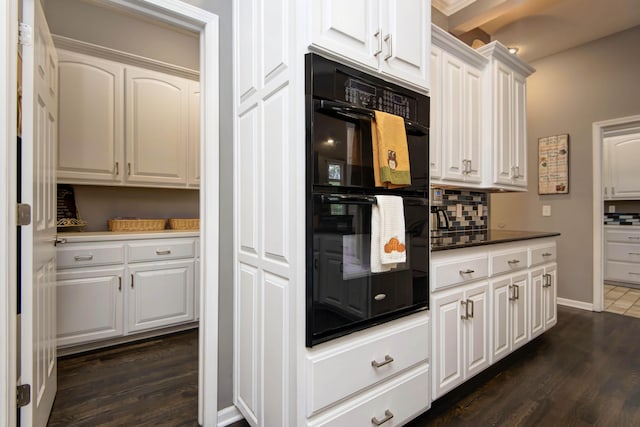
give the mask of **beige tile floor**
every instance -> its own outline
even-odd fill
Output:
[[[636,289],[613,285],[605,284],[604,286],[605,302],[604,300],[605,311],[640,318],[640,289]]]

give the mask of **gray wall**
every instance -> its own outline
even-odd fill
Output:
[[[133,53],[174,64],[199,69],[199,37],[180,31],[172,31],[168,26],[147,21],[139,22],[129,16],[123,16],[111,10],[102,10],[78,0],[45,0],[45,11],[53,33]],[[220,241],[231,241],[233,237],[233,196],[231,183],[233,179],[233,136],[232,92],[233,88],[232,49],[232,0],[182,0],[219,16],[220,91],[219,128],[220,148],[220,182],[224,184],[220,186]],[[233,258],[231,253],[221,253],[219,263],[219,374],[218,406],[221,410],[233,404]],[[152,204],[157,195],[146,193],[144,197]],[[95,20],[96,12],[100,18]]]
[[[491,198],[491,227],[502,226],[506,229],[521,229],[562,232],[558,242],[558,258],[559,266],[558,297],[589,303],[593,303],[592,251],[593,247],[592,208],[592,123],[640,113],[640,83],[638,78],[640,67],[640,26],[531,63],[537,70],[527,81],[528,171],[529,191],[525,193],[493,194]],[[537,194],[537,138],[560,133],[568,133],[570,137],[570,191],[568,195],[552,195],[542,196]],[[541,217],[542,205],[551,205],[552,217]]]

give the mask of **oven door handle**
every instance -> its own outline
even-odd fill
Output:
[[[365,119],[370,120],[376,117],[374,110],[355,106],[348,104],[334,101],[324,100],[320,100],[316,107],[316,111],[318,111],[341,116],[346,116],[353,119]],[[419,136],[423,136],[428,135],[429,129],[419,124],[404,118],[405,123],[405,127],[408,134]]]
[[[373,205],[377,204],[376,196],[346,194],[324,194],[320,195],[322,203],[337,204],[356,204]],[[425,198],[404,196],[401,196],[403,200],[404,205],[419,206],[429,206],[429,200]]]

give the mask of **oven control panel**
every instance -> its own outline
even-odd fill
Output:
[[[415,101],[404,95],[396,93],[383,87],[378,87],[357,79],[349,78],[345,84],[345,101],[355,106],[377,110],[397,115],[407,119],[412,119],[411,114],[412,110],[411,106]]]

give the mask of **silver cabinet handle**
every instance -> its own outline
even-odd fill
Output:
[[[471,274],[475,272],[475,270],[469,269],[465,270],[460,270],[459,273],[460,275]]]
[[[628,255],[640,255],[640,253],[636,252],[629,252]]]
[[[171,250],[169,249],[165,249],[163,250],[157,249],[156,252],[157,255],[166,255],[171,254]]]
[[[116,176],[119,175],[119,162],[115,162],[115,174]]]
[[[628,236],[628,239],[633,240],[640,240],[640,236]]]
[[[386,60],[390,59],[393,55],[392,48],[392,38],[391,34],[387,34],[384,38],[384,40],[387,44],[388,52],[384,59]]]
[[[131,173],[131,164],[129,161],[127,164],[127,173],[130,177]]]
[[[510,294],[509,299],[510,301],[514,301],[516,298],[515,299],[515,294],[514,285],[509,285],[509,290]]]
[[[66,244],[67,242],[67,240],[63,238],[59,238],[57,237],[54,241],[54,246],[57,246],[59,244]]]
[[[371,365],[375,368],[379,368],[388,364],[392,363],[394,360],[394,358],[389,355],[385,355],[384,360],[383,362],[378,362],[375,360],[371,361]]]
[[[131,281],[130,286],[132,290],[134,287],[134,274],[131,274]]]
[[[548,257],[553,255],[552,253],[546,252],[542,254],[542,257]]]
[[[612,196],[615,195],[615,187],[611,187],[611,194]]]
[[[474,319],[474,301],[470,299],[467,299],[467,308],[470,307],[471,307],[471,311],[470,315],[467,316]]]
[[[604,195],[607,195],[608,194],[607,189],[607,187],[604,187]]]
[[[378,56],[381,52],[382,54],[382,29],[378,29],[374,35],[375,39],[376,38],[378,49],[374,52],[374,56]]]
[[[89,261],[93,259],[93,255],[77,255],[73,258],[77,261]]]
[[[513,259],[513,260],[506,261],[509,262],[507,263],[511,265],[512,264],[517,264],[521,261],[517,259]]]
[[[464,314],[463,314],[460,316],[462,320],[466,320],[469,318],[467,301],[463,300],[461,300],[460,303],[464,308]]]
[[[379,420],[374,416],[371,420],[372,424],[376,425],[374,426],[379,426],[385,423],[390,420],[394,417],[394,414],[389,410],[385,410],[385,416],[383,419]]]
[[[519,300],[519,285],[514,285],[515,295],[515,299],[518,300]]]
[[[120,275],[118,278],[118,291],[121,291],[122,289],[122,278]]]
[[[640,276],[640,273],[632,272],[628,272],[629,275],[635,275]]]

